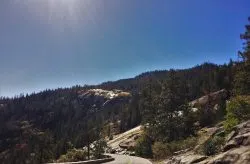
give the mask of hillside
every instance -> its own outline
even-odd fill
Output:
[[[0,141],[1,161],[7,161],[11,159],[14,164],[16,160],[20,161],[29,159],[29,153],[39,154],[32,160],[45,161],[57,158],[68,150],[72,145],[77,148],[82,147],[88,144],[98,138],[100,132],[104,135],[111,136],[128,130],[140,124],[145,112],[143,106],[145,94],[149,87],[152,88],[152,96],[159,95],[170,76],[172,70],[156,71],[144,73],[134,78],[108,82],[94,86],[77,86],[70,88],[61,88],[54,90],[46,90],[39,93],[27,95],[22,95],[12,98],[0,98],[0,123],[1,121]],[[231,91],[231,85],[234,69],[232,63],[221,65],[217,65],[209,63],[206,63],[189,69],[179,70],[175,70],[178,80],[184,82],[184,91],[189,94],[182,95],[188,100],[192,100],[210,92],[225,88]],[[15,157],[11,158],[10,154],[14,153]],[[44,146],[44,142],[49,143]]]
[[[47,158],[55,157],[56,158],[61,154],[66,152],[71,143],[76,147],[84,146],[89,142],[94,141],[97,136],[98,130],[99,129],[108,122],[116,122],[121,119],[119,117],[119,112],[122,111],[124,105],[129,103],[131,99],[130,93],[117,90],[111,91],[98,89],[88,90],[65,89],[63,90],[59,89],[55,91],[46,91],[33,95],[11,99],[5,99],[1,100],[0,114],[1,120],[0,143],[1,161],[7,161],[13,159],[13,162],[25,160],[30,153],[34,153],[38,154],[49,149],[51,149],[49,153],[41,156],[37,156],[38,160],[42,161]],[[13,154],[13,150],[18,155],[14,158],[11,158]],[[24,156],[17,152],[22,152],[22,151],[26,152]],[[48,144],[44,146],[43,142],[48,142]],[[84,133],[91,130],[91,133]],[[37,147],[30,147],[35,145]]]
[[[188,69],[176,70],[176,76],[180,78],[181,81],[185,81],[188,87],[188,91],[189,93],[188,98],[190,101],[202,96],[209,92],[213,92],[217,91],[221,89],[231,90],[232,88],[233,75],[235,71],[235,67],[231,61],[227,64],[222,65],[218,65],[211,63],[205,63]],[[156,92],[160,90],[162,85],[169,77],[169,72],[172,70],[155,70],[157,71],[147,72],[143,73],[133,78],[127,79],[123,79],[115,81],[106,82],[96,86],[90,86],[93,87],[108,89],[119,89],[132,92],[133,93],[137,93],[141,91],[150,83],[154,87]]]

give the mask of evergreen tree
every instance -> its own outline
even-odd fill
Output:
[[[142,121],[144,125],[145,124],[152,124],[154,123],[150,121],[152,121],[152,117],[154,117],[155,113],[153,102],[153,96],[152,85],[152,81],[153,80],[149,79],[149,83],[147,85],[143,90],[142,92],[140,106],[143,116],[144,116]]]
[[[246,24],[246,29],[245,33],[241,35],[241,39],[245,40],[243,50],[242,52],[239,52],[239,55],[242,59],[242,63],[240,63],[236,74],[235,76],[234,87],[234,93],[237,95],[246,95],[250,94],[250,24],[248,24],[247,26]],[[250,23],[250,19],[249,17],[249,21]]]
[[[181,121],[179,116],[180,114],[179,107],[182,103],[181,104],[180,87],[180,82],[174,70],[171,70],[169,75],[169,79],[163,85],[162,92],[155,100],[155,106],[156,108],[154,109],[156,112],[151,119],[152,119],[153,124],[148,125],[151,127],[151,131],[150,135],[156,140],[164,141],[165,142],[174,140],[179,138],[179,134],[178,129],[180,122]]]
[[[107,144],[105,140],[104,139],[100,139],[96,141],[93,143],[93,148],[92,152],[93,150],[93,155],[96,159],[100,159],[103,155],[105,152],[106,147],[107,149]]]
[[[163,86],[162,92],[159,99],[157,100],[160,100],[159,105],[160,103],[159,109],[157,114],[158,126],[160,133],[159,135],[162,141],[171,141],[179,138],[178,133],[178,129],[176,128],[180,125],[179,112],[179,106],[181,105],[180,88],[180,82],[174,70],[171,70],[169,75],[169,79],[167,81]]]
[[[181,123],[181,130],[179,131],[180,133],[179,135],[183,137],[187,137],[191,135],[195,135],[196,127],[194,125],[197,120],[198,122],[196,115],[196,113],[192,112],[192,109],[188,102],[184,103],[181,107],[182,115],[181,120],[182,118]]]

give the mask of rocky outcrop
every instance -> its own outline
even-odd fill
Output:
[[[125,154],[129,153],[129,154],[134,152],[129,152],[132,151],[136,144],[136,141],[142,133],[142,129],[141,126],[139,126],[132,129],[121,134],[115,135],[112,140],[108,141],[107,143],[110,148],[109,153]]]
[[[219,164],[223,163],[228,164],[249,164],[250,162],[250,146],[242,146],[238,148],[230,149],[229,151],[219,154],[214,157],[207,160],[208,161],[204,161],[201,163],[212,164]]]
[[[218,135],[223,132],[222,127],[214,127],[206,128],[206,127],[202,129],[198,132],[198,135],[203,137],[199,137],[199,140],[198,140],[197,144],[193,149],[194,152],[199,152],[202,148],[203,144],[213,137],[213,136]]]
[[[206,156],[194,154],[190,153],[192,154],[186,154],[178,156],[175,156],[164,162],[166,164],[189,164],[198,163],[206,159],[208,157]]]
[[[212,103],[209,105],[216,106],[216,104],[219,104],[221,100],[226,100],[228,98],[228,94],[227,90],[223,89],[222,90],[215,92],[209,94],[199,98],[200,99],[193,100],[195,101],[190,102],[190,105],[195,108],[199,107],[203,107],[207,105],[208,103]]]
[[[89,97],[94,96],[101,99],[106,99],[110,100],[115,98],[118,97],[125,97],[130,96],[130,93],[126,92],[124,92],[121,90],[111,90],[95,89],[90,89],[86,91],[82,90],[84,91],[79,91],[79,96],[82,97],[88,98]]]
[[[128,103],[131,97],[131,94],[128,92],[124,92],[120,90],[112,90],[94,89],[90,89],[88,90],[82,90],[78,92],[79,96],[78,95],[79,99],[86,108],[88,108],[90,113],[93,113],[105,108],[119,108],[120,105],[124,103]]]
[[[211,157],[200,155],[193,153],[196,151],[191,151],[180,154],[172,157],[166,161],[164,162],[167,164],[189,164],[193,163],[210,164],[242,164],[246,164],[250,163],[250,120],[245,122],[244,122],[236,126],[232,132],[228,135],[227,136],[225,140],[225,144],[223,148],[223,152]],[[210,129],[210,134],[211,136],[216,135],[219,129]]]
[[[226,151],[230,149],[239,147],[240,146],[249,146],[250,144],[250,121],[246,121],[248,122],[245,122],[236,126],[232,132],[228,135],[225,146],[224,146],[223,150]]]
[[[134,134],[130,136],[127,138],[128,139],[123,141],[118,145],[122,148],[128,150],[133,150],[134,149],[136,145],[136,141],[140,136],[140,134]]]

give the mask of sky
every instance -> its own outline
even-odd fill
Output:
[[[68,87],[75,85],[96,84],[107,81],[133,77],[145,71],[175,68],[188,68],[204,62],[213,62],[219,64],[227,63],[230,58],[237,60],[237,51],[242,48],[242,42],[239,37],[240,33],[244,32],[244,26],[247,22],[247,18],[250,14],[250,0],[244,0],[128,0],[0,0],[0,96],[12,96],[24,93],[38,92],[47,88]]]

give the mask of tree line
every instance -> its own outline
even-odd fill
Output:
[[[197,125],[195,124],[198,120],[200,126],[207,126],[222,118],[225,114],[225,101],[223,100],[220,105],[222,116],[217,119],[212,111],[209,102],[206,107],[197,114],[191,112],[190,101],[215,91],[222,89],[228,90],[230,96],[239,95],[249,95],[250,87],[250,71],[249,38],[250,26],[246,24],[246,31],[241,37],[245,42],[243,51],[238,53],[243,60],[237,61],[230,60],[227,64],[219,65],[211,63],[204,63],[188,69],[178,70],[167,70],[147,72],[130,79],[124,79],[112,82],[108,82],[94,86],[76,86],[69,88],[61,88],[54,90],[46,90],[42,92],[28,95],[22,95],[11,98],[4,97],[0,98],[0,160],[6,163],[38,163],[47,162],[57,158],[61,155],[66,153],[72,146],[78,148],[86,146],[104,136],[112,136],[114,132],[111,126],[116,127],[116,133],[123,132],[143,123],[150,141],[164,142],[170,142],[186,138],[195,135]],[[93,103],[79,98],[79,91],[91,89],[89,88],[100,88],[109,90],[120,89],[132,93],[131,99],[119,100],[117,104],[110,105],[101,111],[91,112],[93,107]]]

